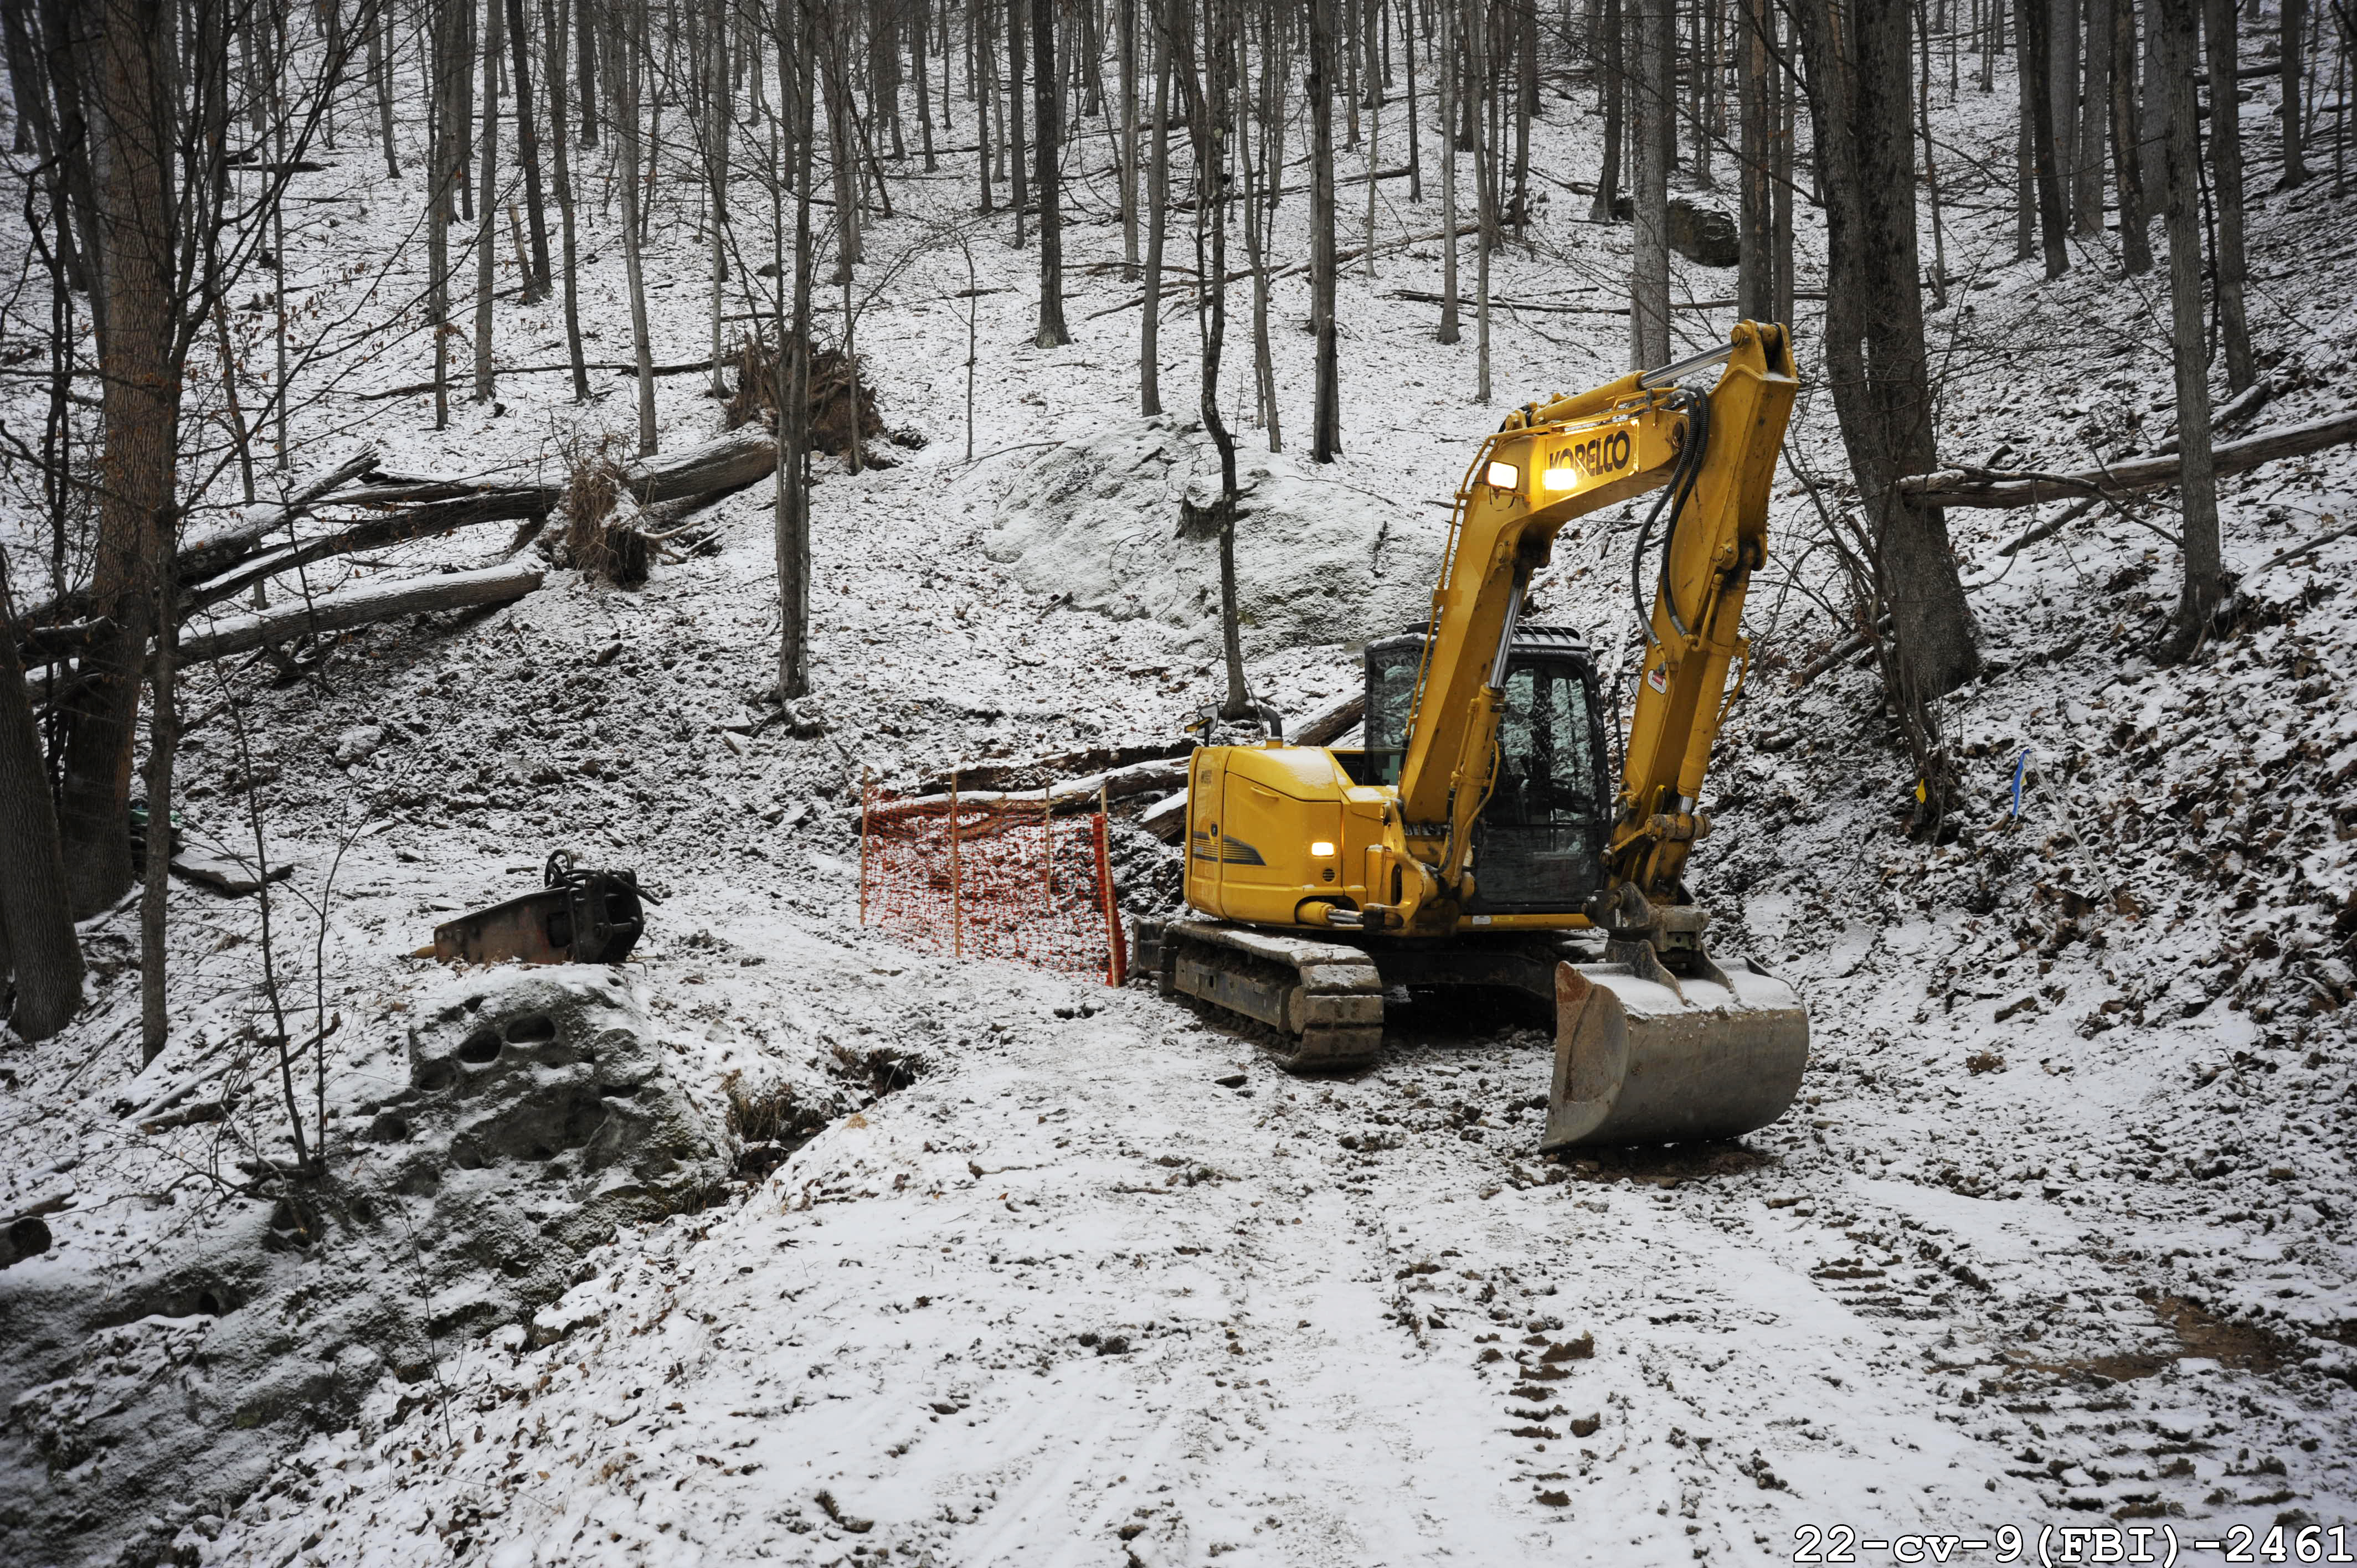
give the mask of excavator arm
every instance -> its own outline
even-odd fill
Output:
[[[1547,564],[1555,534],[1573,519],[1646,493],[1663,490],[1639,534],[1631,577],[1648,641],[1606,859],[1607,886],[1588,916],[1623,940],[1641,938],[1666,957],[1699,950],[1701,911],[1686,909],[1680,877],[1691,843],[1709,828],[1694,808],[1728,694],[1727,677],[1746,650],[1738,622],[1749,575],[1765,559],[1767,497],[1797,381],[1784,328],[1739,322],[1724,348],[1676,365],[1631,374],[1586,393],[1519,409],[1480,448],[1461,486],[1410,715],[1398,791],[1406,860],[1422,868],[1394,907],[1370,907],[1371,925],[1435,934],[1451,930],[1473,894],[1468,862],[1473,828],[1493,782],[1506,659],[1533,575]],[[1723,362],[1719,383],[1706,394],[1676,384],[1683,377]],[[1641,585],[1659,554],[1650,607]]]

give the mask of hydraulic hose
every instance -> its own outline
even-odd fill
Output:
[[[1686,414],[1686,435],[1669,482],[1652,507],[1641,529],[1631,559],[1631,598],[1638,620],[1649,645],[1658,641],[1652,629],[1650,610],[1641,594],[1641,572],[1652,533],[1666,509],[1669,522],[1663,535],[1659,591],[1674,630],[1682,637],[1690,635],[1676,607],[1668,572],[1678,519],[1698,478],[1708,444],[1709,403],[1706,395],[1682,388],[1668,400],[1669,406]]]

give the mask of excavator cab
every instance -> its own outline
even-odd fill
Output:
[[[1471,859],[1477,889],[1466,910],[1473,916],[1577,914],[1605,881],[1603,856],[1612,820],[1603,705],[1591,652],[1579,634],[1565,628],[1518,626],[1506,669],[1495,782],[1476,826]],[[1397,786],[1405,748],[1410,709],[1426,639],[1421,626],[1370,643],[1365,651],[1366,700],[1363,751],[1334,753],[1356,783]]]

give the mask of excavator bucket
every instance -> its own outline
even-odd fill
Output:
[[[1701,959],[1696,974],[1674,975],[1661,966],[1649,947],[1639,947],[1631,961],[1558,965],[1555,972],[1558,1034],[1543,1153],[1608,1144],[1652,1144],[1734,1138],[1776,1121],[1789,1106],[1800,1086],[1808,1044],[1808,1015],[1793,988],[1749,961],[1732,960],[1729,971]]]

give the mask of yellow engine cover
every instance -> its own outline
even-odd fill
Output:
[[[1353,908],[1365,902],[1366,846],[1380,842],[1387,789],[1355,786],[1327,748],[1267,744],[1200,748],[1190,759],[1185,897],[1189,908],[1218,918],[1268,925],[1294,925],[1302,904],[1325,899]]]

